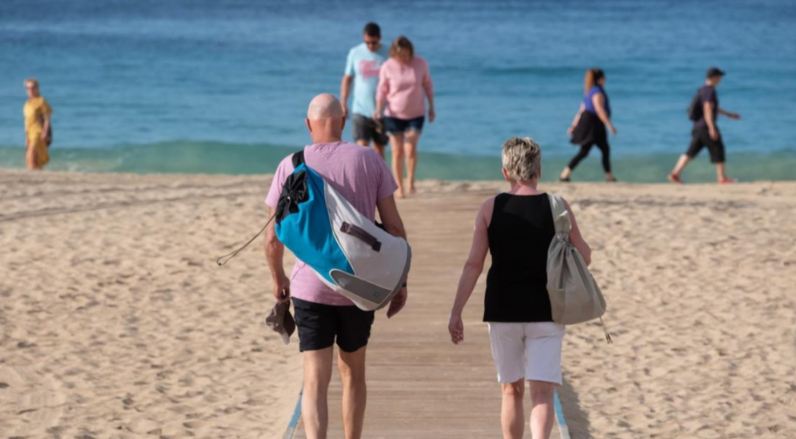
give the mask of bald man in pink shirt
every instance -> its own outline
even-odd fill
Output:
[[[284,246],[276,235],[274,223],[270,223],[266,230],[265,250],[267,263],[272,276],[275,300],[285,302],[292,298],[304,371],[301,415],[306,437],[310,439],[326,438],[328,425],[328,390],[332,374],[335,344],[339,347],[337,364],[342,390],[342,407],[344,434],[347,439],[357,439],[362,437],[367,396],[366,375],[366,352],[375,312],[360,310],[349,300],[328,288],[302,261],[296,260],[292,274],[289,278],[283,264]],[[312,143],[303,149],[306,163],[347,199],[359,213],[374,220],[377,211],[386,230],[391,234],[405,238],[406,233],[393,196],[396,186],[384,161],[375,151],[342,141],[341,137],[345,123],[343,105],[333,96],[327,93],[316,96],[310,103],[305,121]],[[271,211],[275,209],[287,177],[293,172],[292,155],[286,157],[278,166],[265,202]],[[387,311],[388,318],[397,314],[406,302],[408,293],[405,286],[392,300]]]
[[[393,157],[392,163],[394,176],[398,185],[396,195],[400,198],[405,195],[403,176],[404,161],[407,161],[407,176],[409,193],[415,193],[415,173],[417,161],[417,147],[426,115],[425,99],[428,99],[428,118],[430,123],[435,120],[433,86],[427,62],[423,58],[414,55],[414,49],[408,38],[400,36],[392,44],[390,50],[390,59],[383,64],[380,71],[374,120],[383,118],[384,127],[389,136]]]

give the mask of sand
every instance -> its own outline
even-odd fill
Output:
[[[260,240],[222,269],[213,260],[256,231],[265,217],[264,197],[269,177],[31,173],[4,170],[0,178],[0,436],[37,437],[281,437],[300,389],[301,362],[295,343],[285,347],[262,323],[273,302]],[[569,327],[564,352],[565,404],[573,437],[664,438],[796,437],[796,183],[749,183],[729,187],[605,184],[546,185],[569,200],[594,251],[593,269],[610,303],[606,321],[614,335],[615,343],[606,346],[594,324]],[[411,275],[411,301],[404,315],[388,324],[410,328],[424,303],[434,303],[442,322],[471,237],[466,233],[483,198],[504,186],[500,182],[450,183],[424,181],[416,198],[399,202],[418,260]],[[466,313],[468,335],[486,331],[480,320],[482,289],[474,294]],[[482,352],[458,366],[493,376],[488,352]],[[458,237],[450,240],[449,257],[432,257],[445,230],[455,230]],[[376,409],[366,423],[366,438],[388,420]],[[418,409],[432,414],[441,408],[428,400]],[[500,422],[496,411],[491,427],[496,438]],[[483,396],[491,401],[499,399],[497,387]],[[379,319],[374,344],[387,323]],[[421,379],[435,382],[432,368]],[[446,373],[455,375],[457,364],[451,363]],[[458,358],[456,351],[445,351],[447,358]]]

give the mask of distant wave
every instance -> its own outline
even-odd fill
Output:
[[[209,141],[176,140],[156,143],[102,148],[52,148],[51,162],[46,169],[77,172],[175,173],[230,174],[271,174],[282,159],[299,148],[268,144],[244,144]],[[490,156],[440,153],[420,151],[418,178],[452,180],[502,180],[499,155]],[[796,180],[796,150],[791,149],[768,153],[758,152],[729,152],[728,171],[743,181],[768,180]],[[647,154],[617,154],[613,156],[615,172],[620,180],[628,182],[663,182],[678,154],[651,153]],[[583,162],[574,175],[575,181],[600,181],[602,176],[598,155],[596,151]],[[697,158],[686,172],[686,180],[694,182],[713,181],[715,172],[704,155]],[[0,168],[24,168],[24,150],[20,147],[0,146]],[[558,171],[567,163],[568,155],[547,154],[543,160],[543,180],[557,180]]]

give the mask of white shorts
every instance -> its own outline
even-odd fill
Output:
[[[549,322],[516,323],[488,322],[492,354],[497,370],[497,375],[499,383],[511,383],[522,379],[557,383],[562,384],[561,360],[562,342],[565,331],[563,325]]]

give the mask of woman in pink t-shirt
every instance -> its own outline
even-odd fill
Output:
[[[427,62],[419,56],[415,56],[413,46],[409,39],[400,35],[390,46],[390,59],[381,65],[374,119],[382,119],[392,147],[392,163],[394,175],[398,185],[397,196],[404,197],[403,167],[405,159],[407,163],[408,188],[410,193],[415,193],[415,172],[417,160],[417,147],[426,114],[425,99],[428,99],[428,120],[433,123],[435,116],[432,82]]]

